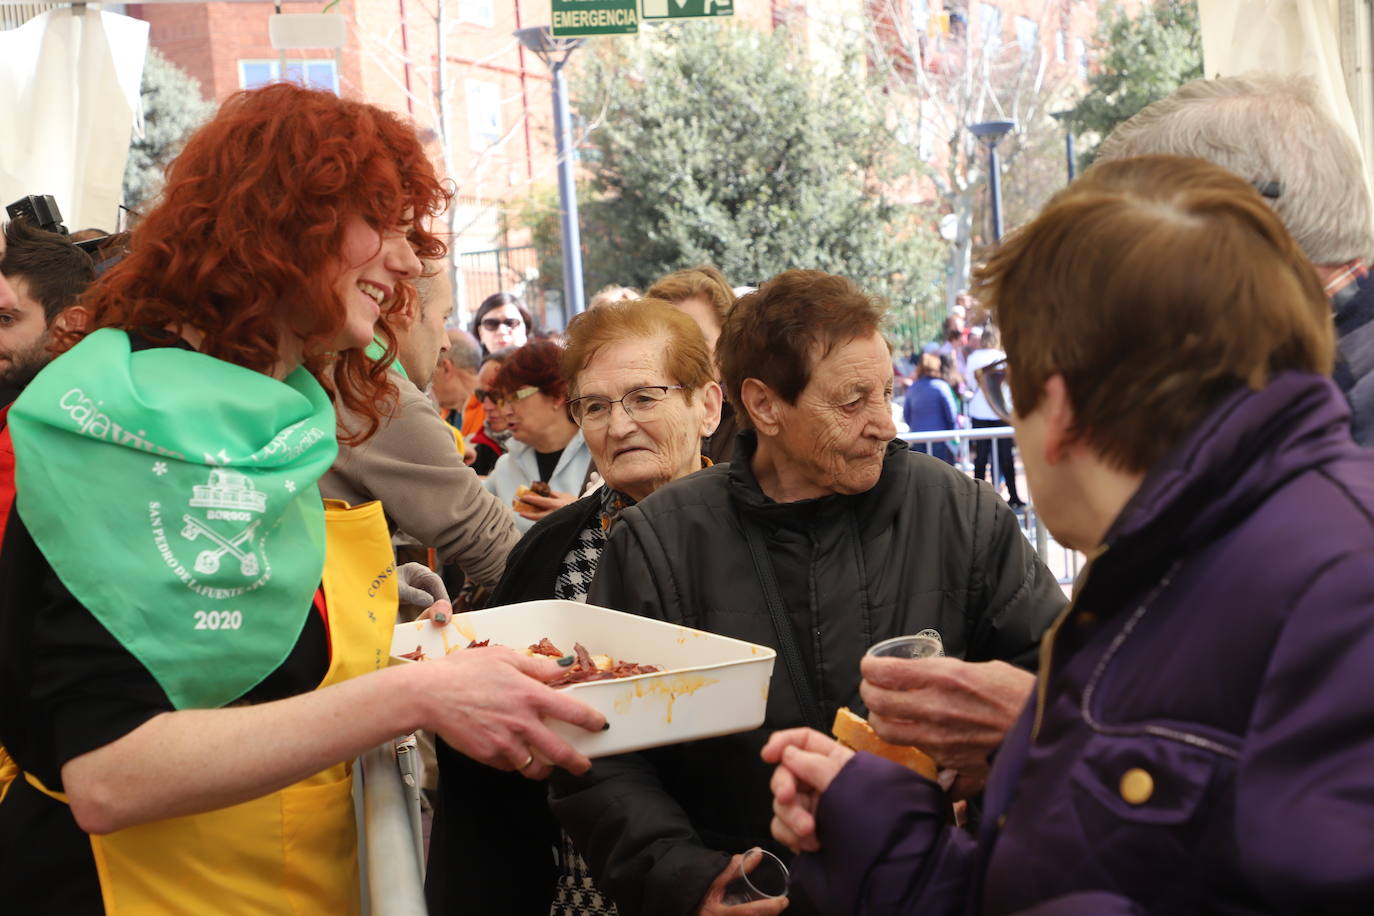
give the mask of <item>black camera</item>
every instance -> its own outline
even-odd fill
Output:
[[[6,206],[6,213],[11,220],[23,219],[40,229],[66,236],[71,234],[62,222],[62,215],[54,197],[50,195],[28,195]],[[97,256],[99,247],[109,237],[102,237],[73,243],[93,259]]]
[[[25,219],[34,226],[43,230],[68,235],[68,231],[62,223],[62,217],[54,197],[50,195],[28,195],[6,206],[6,212],[10,219]]]

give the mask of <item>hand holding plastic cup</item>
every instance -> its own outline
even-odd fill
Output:
[[[866,656],[886,657],[913,660],[945,656],[942,639],[935,629],[924,629],[915,634],[891,638],[878,643],[867,649]],[[948,791],[958,775],[957,771],[950,769],[943,769],[938,773],[937,780],[943,790]]]
[[[879,642],[868,649],[865,655],[876,657],[890,657],[906,659],[916,659],[945,656],[943,642],[937,630],[925,629],[915,634],[895,637]]]
[[[774,899],[786,896],[788,890],[790,877],[787,866],[776,856],[758,846],[744,852],[739,867],[739,872],[725,887],[722,896],[722,903],[728,905],[742,904],[762,900]]]

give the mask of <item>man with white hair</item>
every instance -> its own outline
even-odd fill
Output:
[[[1374,446],[1374,281],[1366,267],[1374,253],[1374,229],[1370,197],[1356,144],[1322,106],[1311,78],[1255,74],[1191,82],[1119,125],[1101,145],[1096,159],[1106,161],[1150,154],[1184,155],[1210,160],[1252,183],[1263,194],[1315,267],[1333,307],[1339,354],[1334,378],[1351,404],[1354,438],[1364,446]]]

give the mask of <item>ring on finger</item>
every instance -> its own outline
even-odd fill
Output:
[[[533,764],[534,760],[534,757],[532,751],[527,757],[524,762],[517,766],[517,771],[523,771]]]

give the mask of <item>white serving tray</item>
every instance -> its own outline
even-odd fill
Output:
[[[429,662],[482,639],[519,650],[546,638],[568,653],[578,641],[591,653],[609,655],[618,660],[662,666],[665,671],[621,679],[570,685],[563,689],[602,712],[612,726],[606,731],[592,733],[560,721],[548,720],[549,727],[588,757],[605,756],[750,730],[762,725],[776,652],[772,648],[596,606],[565,600],[541,600],[454,615],[448,627],[438,627],[426,619],[396,626],[392,646],[393,657],[422,647]]]

